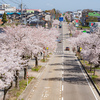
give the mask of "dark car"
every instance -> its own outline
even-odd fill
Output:
[[[69,51],[70,50],[69,47],[65,47],[67,48],[64,50]]]
[[[59,28],[62,28],[62,25],[59,25]]]

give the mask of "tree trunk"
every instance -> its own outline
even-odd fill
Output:
[[[43,53],[43,60],[45,60],[45,53]]]
[[[95,68],[94,66],[94,71],[93,75],[95,75]]]
[[[8,91],[12,86],[13,83],[11,81],[11,86],[9,88],[5,88],[4,91],[4,93],[3,100],[6,100],[6,95]]]
[[[35,67],[38,67],[38,57],[37,56],[33,56],[35,57]]]
[[[19,88],[19,72],[20,71],[16,70],[15,82],[15,86],[18,90]]]
[[[90,64],[90,73],[92,70],[92,66]]]
[[[31,53],[31,60],[32,58],[32,51]]]
[[[27,71],[28,67],[26,66],[24,69],[24,79],[27,79]]]

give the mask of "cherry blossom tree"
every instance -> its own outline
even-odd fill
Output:
[[[71,14],[65,13],[65,15],[64,16],[67,21],[67,22],[71,22]]]
[[[4,94],[6,95],[8,89],[9,89],[8,87],[13,81],[15,77],[16,84],[15,85],[19,90],[19,73],[20,69],[24,67],[24,78],[26,78],[27,67],[29,59],[26,59],[26,55],[30,55],[35,57],[36,61],[36,66],[38,66],[38,53],[41,52],[48,52],[43,48],[47,48],[48,46],[49,50],[47,51],[52,52],[56,49],[57,45],[56,41],[55,41],[57,36],[60,34],[56,28],[46,29],[42,27],[37,28],[33,28],[28,26],[24,26],[18,25],[20,26],[15,26],[13,25],[12,27],[8,26],[5,29],[4,27],[5,33],[0,34],[1,38],[0,36],[0,63],[1,61],[0,68],[0,77],[1,75],[0,83],[0,87],[5,89]],[[5,96],[4,97],[5,99]]]
[[[60,21],[56,19],[54,20],[53,21],[52,25],[54,26],[58,26],[60,22]]]
[[[94,64],[94,67],[96,67],[100,65],[100,32],[99,31],[91,34],[83,33],[82,35],[78,35],[78,37],[75,37],[70,40],[75,46],[76,44],[76,48],[77,46],[82,47],[82,49],[81,54],[83,58],[93,64]]]

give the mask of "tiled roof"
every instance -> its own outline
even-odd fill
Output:
[[[3,22],[1,20],[3,19],[0,19],[0,26]]]

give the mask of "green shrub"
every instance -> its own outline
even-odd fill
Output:
[[[42,66],[40,66],[32,68],[32,71],[39,71]]]

